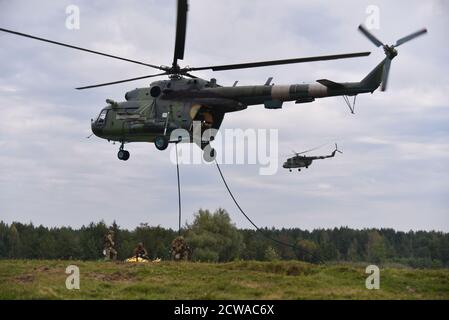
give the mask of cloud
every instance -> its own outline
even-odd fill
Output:
[[[350,114],[340,97],[328,98],[302,105],[287,102],[282,110],[266,110],[261,106],[253,106],[244,111],[226,115],[222,128],[275,128],[279,130],[279,152],[283,154],[329,143],[312,154],[327,154],[336,141],[345,153],[329,160],[318,161],[299,174],[280,169],[275,176],[258,176],[258,166],[224,166],[223,170],[233,191],[247,212],[262,226],[315,228],[347,225],[353,227],[393,227],[401,230],[416,229],[449,230],[449,172],[446,165],[449,157],[449,106],[445,95],[449,85],[446,37],[447,17],[440,13],[445,4],[441,1],[376,1],[380,9],[381,29],[374,31],[379,38],[389,43],[423,26],[428,26],[429,34],[399,48],[399,56],[393,61],[388,92],[359,96],[355,116]],[[0,103],[2,115],[0,119],[0,218],[9,221],[18,220],[46,224],[79,226],[94,220],[118,221],[121,226],[132,227],[143,221],[177,228],[177,205],[176,172],[167,152],[159,152],[150,144],[130,144],[131,158],[127,163],[116,160],[117,146],[96,138],[86,139],[90,132],[90,119],[98,114],[106,98],[122,101],[125,92],[135,87],[149,85],[147,80],[81,92],[75,91],[74,87],[154,73],[151,69],[0,33]],[[364,58],[225,72],[199,72],[198,77],[216,77],[221,84],[261,84],[272,75],[276,84],[311,82],[324,77],[337,81],[359,81],[383,58],[383,53],[357,32],[357,25],[365,20],[368,1],[346,1],[338,3],[285,0],[275,4],[267,0],[214,2],[199,0],[190,2],[185,60],[183,64],[195,66],[346,52],[372,50],[371,56]],[[0,19],[4,27],[156,64],[171,64],[175,29],[175,1],[40,1],[38,6],[30,6],[28,1],[20,0],[0,3]],[[184,220],[192,220],[192,213],[199,208],[226,207],[239,226],[249,227],[226,193],[214,165],[181,166]],[[73,32],[65,28],[65,7],[69,4],[79,5],[81,10],[81,29]]]

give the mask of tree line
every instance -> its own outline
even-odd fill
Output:
[[[219,209],[214,212],[199,209],[192,224],[186,224],[181,232],[192,249],[194,261],[226,262],[239,259],[248,260],[301,260],[311,262],[348,261],[352,262],[387,263],[396,263],[414,267],[449,267],[449,234],[435,231],[414,231],[404,232],[391,229],[369,229],[357,230],[344,227],[329,229],[317,229],[310,231],[297,228],[266,228],[260,231],[236,228],[225,209]],[[104,238],[110,228],[114,231],[118,259],[125,259],[131,256],[134,248],[138,242],[143,242],[151,258],[170,259],[171,242],[179,235],[177,231],[144,223],[132,230],[122,229],[114,222],[111,227],[101,221],[76,229],[69,227],[58,227],[50,228],[16,222],[9,224],[0,221],[0,259],[56,259],[97,260],[103,258]]]

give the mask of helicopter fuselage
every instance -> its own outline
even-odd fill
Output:
[[[307,168],[311,165],[314,159],[311,158],[306,156],[296,156],[286,160],[283,165],[283,168],[287,169],[300,168],[306,167]]]
[[[298,154],[286,160],[283,165],[283,168],[291,170],[298,167],[299,172],[303,167],[307,168],[311,165],[313,161],[325,159],[332,158],[335,156],[336,152],[343,153],[339,150],[338,149],[337,144],[335,144],[335,149],[331,154],[322,156],[307,156]]]
[[[208,81],[200,78],[190,79],[179,77],[174,77],[168,80],[156,81],[146,88],[138,88],[126,93],[125,97],[126,101],[118,102],[107,100],[108,104],[100,113],[96,120],[92,120],[92,130],[95,135],[101,138],[124,143],[135,142],[154,142],[157,136],[169,136],[172,131],[179,128],[187,130],[191,135],[194,121],[200,121],[202,132],[210,128],[218,130],[226,113],[244,110],[251,105],[263,105],[268,109],[280,109],[284,102],[291,101],[298,103],[312,102],[317,98],[340,95],[354,95],[375,90],[375,88],[364,86],[361,82],[343,83],[336,83],[321,79],[317,83],[309,84],[240,86],[224,87],[217,85],[215,79]]]
[[[198,78],[190,72],[205,71],[203,70],[221,71],[333,60],[368,56],[371,52],[361,52],[307,57],[194,67],[187,66],[181,67],[178,62],[184,59],[187,20],[188,0],[177,0],[176,34],[173,59],[170,66],[157,65],[44,38],[0,27],[0,31],[19,36],[97,55],[157,69],[160,73],[75,88],[79,90],[95,88],[167,75],[169,80],[155,81],[147,88],[138,88],[127,93],[123,102],[107,100],[108,106],[103,108],[96,120],[92,120],[92,131],[97,137],[121,143],[117,158],[127,161],[130,153],[124,149],[124,144],[131,142],[154,142],[157,149],[165,150],[170,142],[185,142],[184,136],[171,134],[177,129],[185,129],[190,137],[189,141],[197,144],[203,149],[207,159],[212,159],[215,152],[210,146],[215,134],[213,130],[207,131],[211,134],[204,140],[203,135],[209,128],[218,130],[226,113],[244,110],[251,105],[263,105],[268,109],[280,109],[285,101],[300,103],[312,102],[317,98],[336,96],[342,96],[353,114],[357,94],[373,92],[382,84],[381,90],[385,92],[391,63],[398,53],[396,47],[426,33],[427,29],[422,29],[398,40],[394,45],[385,45],[361,24],[358,29],[377,47],[382,47],[386,56],[361,82],[336,82],[326,79],[321,79],[311,84],[271,85],[272,76],[263,85],[235,86],[224,87],[217,84],[215,78],[209,81]],[[201,135],[199,140],[196,134],[199,130]],[[354,97],[351,105],[349,96]]]

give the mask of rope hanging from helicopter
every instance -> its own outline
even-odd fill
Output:
[[[280,245],[286,246],[298,251],[301,251],[311,256],[312,258],[320,263],[325,264],[325,262],[319,257],[313,253],[303,248],[298,247],[294,244],[281,241],[272,237],[264,232],[264,230],[254,223],[254,221],[246,214],[237,201],[230,188],[226,180],[216,159],[214,159],[217,169],[226,188],[231,198],[241,213],[255,228],[261,235],[270,240]]]
[[[178,235],[181,235],[181,219],[182,215],[181,200],[180,181],[179,169],[178,152],[178,147],[177,149],[178,142],[175,143],[176,159],[177,176],[178,196]]]
[[[298,247],[294,244],[288,243],[274,238],[265,233],[245,212],[240,205],[236,199],[229,186],[226,180],[216,159],[214,159],[215,164],[223,183],[227,189],[228,193],[240,212],[261,235],[271,241],[280,245],[289,247],[295,250],[300,251],[309,255],[315,260],[320,263],[325,264],[325,262],[319,257],[313,253],[303,248]],[[181,220],[182,214],[181,197],[180,182],[179,167],[178,150],[177,146],[180,141],[176,141],[178,142],[174,142],[175,146],[176,158],[177,178],[178,194],[178,235],[182,234],[181,233]]]

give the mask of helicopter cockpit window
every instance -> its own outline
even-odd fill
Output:
[[[107,112],[107,110],[102,110],[102,111],[99,116],[97,120],[97,124],[100,125],[104,124],[106,120]]]

